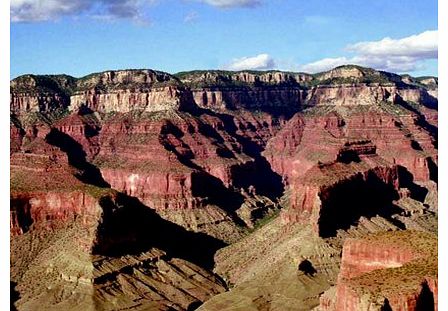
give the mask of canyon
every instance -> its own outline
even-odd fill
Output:
[[[319,74],[272,71],[194,71],[171,74],[149,69],[107,71],[78,78],[65,75],[25,75],[12,80],[10,86],[10,182],[11,284],[13,309],[20,310],[313,310],[331,311],[371,310],[437,310],[437,165],[438,79],[431,77],[416,78],[347,64]]]

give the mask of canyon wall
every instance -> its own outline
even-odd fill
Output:
[[[290,248],[289,228],[318,243],[328,240],[337,244],[341,235],[369,219],[380,218],[400,226],[406,226],[398,220],[407,215],[403,203],[415,202],[423,216],[436,212],[437,174],[437,79],[401,76],[356,66],[344,66],[315,75],[274,71],[260,72],[194,71],[174,75],[152,70],[125,70],[97,73],[84,77],[26,75],[12,80],[10,93],[11,229],[17,267],[28,266],[20,259],[30,240],[36,239],[42,247],[62,237],[74,243],[75,253],[89,272],[65,271],[62,263],[54,269],[63,271],[57,282],[76,280],[86,283],[85,297],[98,296],[103,306],[112,298],[121,296],[122,308],[133,308],[143,296],[179,310],[188,310],[226,288],[224,282],[207,271],[213,268],[215,250],[249,235],[276,214],[275,230],[263,232],[282,241],[281,253]],[[437,278],[433,271],[419,277],[395,296],[371,280],[386,278],[379,271],[401,271],[406,275],[416,267],[434,267],[422,255],[422,251],[392,238],[389,244],[373,243],[369,239],[346,240],[337,287],[321,296],[321,309],[326,310],[380,310],[389,307],[412,311],[432,297],[437,307]],[[223,259],[218,257],[235,270],[244,269],[244,278],[250,279],[253,271],[264,270],[249,264],[253,258],[243,257],[241,267]],[[26,307],[32,291],[26,284],[28,278],[15,271],[13,277],[21,282],[19,289],[25,295],[19,304]],[[141,287],[147,294],[132,296],[129,285],[149,278],[157,288]],[[51,270],[49,255],[42,250],[42,267],[33,267],[29,275],[42,275],[43,268]],[[320,274],[315,299],[330,284]],[[243,244],[253,256],[264,262],[256,246]],[[286,259],[273,253],[274,261],[261,265],[266,268]],[[172,280],[188,283],[188,293],[179,289]],[[273,242],[266,238],[263,245],[268,252]],[[113,286],[120,288],[121,293],[107,294]],[[291,279],[296,267],[285,266]],[[191,272],[199,281],[186,282]],[[130,263],[135,259],[145,263],[141,266]],[[35,286],[44,292],[49,284]],[[309,276],[300,276],[306,286]],[[163,271],[171,271],[167,280]],[[88,238],[78,236],[88,231]]]
[[[329,291],[321,296],[319,309],[327,311],[372,310],[402,310],[406,311],[423,310],[438,310],[437,297],[438,293],[437,286],[437,258],[432,256],[437,256],[437,237],[433,234],[414,231],[402,231],[400,232],[386,232],[355,239],[347,239],[344,244],[340,271],[336,288]]]
[[[11,128],[12,148],[16,152],[24,131],[33,131],[34,125],[28,126],[21,115],[35,111],[33,107],[15,103],[14,97],[30,95],[58,94],[69,102],[60,103],[55,97],[37,111],[50,113],[62,107],[68,108],[71,114],[59,118],[51,125],[63,139],[66,148],[77,149],[72,155],[72,161],[80,155],[97,167],[105,181],[114,188],[136,197],[155,209],[201,207],[206,200],[230,191],[256,192],[270,195],[268,188],[287,187],[291,197],[290,211],[284,214],[284,219],[302,218],[302,210],[312,214],[308,200],[323,187],[306,176],[314,174],[339,174],[340,166],[327,164],[363,161],[370,168],[398,165],[407,168],[414,182],[427,182],[431,177],[431,165],[437,163],[436,137],[430,126],[434,120],[427,111],[432,107],[425,88],[417,87],[414,80],[355,66],[345,66],[314,76],[273,71],[264,73],[250,72],[202,71],[173,75],[151,70],[129,70],[101,72],[78,79],[64,76],[24,76],[11,82],[11,110],[18,118]],[[195,190],[210,182],[213,186],[211,191]],[[412,109],[400,102],[419,104],[422,108]],[[270,186],[260,183],[260,176],[270,179]],[[427,81],[433,90],[434,81]],[[299,211],[295,217],[292,210]],[[390,164],[380,164],[384,160]]]

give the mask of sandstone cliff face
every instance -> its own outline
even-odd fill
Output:
[[[362,105],[377,104],[383,102],[396,102],[402,100],[423,105],[433,106],[437,104],[437,88],[437,84],[432,83],[431,79],[424,83],[408,76],[401,76],[389,73],[374,70],[357,66],[341,66],[326,72],[318,74],[315,78],[318,82],[315,87],[311,87],[307,93],[307,102],[312,105]]]
[[[102,189],[89,185],[85,185],[73,175],[78,171],[70,166],[68,156],[58,148],[50,145],[41,137],[43,131],[39,129],[36,137],[27,136],[27,140],[32,140],[21,148],[27,152],[14,153],[11,157],[11,195],[10,228],[12,235],[21,235],[32,229],[41,230],[54,230],[76,220],[85,225],[98,218],[100,214],[97,195],[110,190],[111,189]],[[47,135],[49,131],[44,131]]]
[[[145,69],[139,70],[127,70],[107,71],[93,74],[86,76],[81,79],[77,81],[78,87],[83,88],[93,88],[97,86],[102,85],[108,87],[114,85],[124,85],[131,86],[135,85],[140,86],[146,86],[151,85],[157,83],[162,83],[167,82],[173,80],[172,76],[166,73],[158,71]]]
[[[118,117],[110,120],[104,124],[99,139],[101,149],[95,162],[99,167],[105,179],[115,188],[137,197],[152,207],[161,209],[170,207],[183,208],[199,207],[201,201],[200,197],[194,198],[193,189],[195,183],[201,184],[201,171],[217,178],[226,186],[230,186],[231,167],[249,159],[235,157],[233,151],[240,152],[238,142],[230,140],[227,133],[226,141],[215,128],[224,128],[218,119],[210,119],[211,125],[185,115],[178,119],[140,120]],[[206,135],[214,135],[224,142],[219,142],[215,137]]]
[[[335,160],[341,143],[340,138],[343,134],[343,128],[344,122],[340,115],[330,112],[330,113],[309,118],[306,116],[298,114],[291,119],[274,138],[269,141],[264,154],[270,162],[274,170],[278,173],[283,176],[284,180],[289,182],[294,178],[305,173],[320,161],[323,162],[330,162]]]
[[[282,176],[285,183],[288,183],[293,171],[293,158],[299,145],[301,144],[305,125],[302,117],[296,114],[290,121],[285,124],[282,128],[268,143],[264,152],[264,155],[272,166],[273,170]]]
[[[59,94],[44,94],[34,95],[26,93],[19,93],[17,94],[11,94],[10,97],[11,108],[11,112],[17,113],[34,112],[48,112],[54,110],[67,108],[68,104],[68,100]]]
[[[321,169],[316,168],[309,171],[300,184],[296,181],[289,186],[289,207],[281,212],[281,218],[284,224],[297,222],[311,224],[317,234],[326,237],[335,235],[337,229],[348,229],[351,223],[363,216],[372,216],[383,213],[388,213],[388,206],[394,198],[398,198],[396,192],[399,186],[399,180],[396,167],[382,167],[378,162],[371,167],[354,164],[349,165],[341,164],[334,164]],[[367,202],[360,205],[358,199]],[[344,206],[342,210],[337,210],[339,206]],[[350,192],[354,193],[349,198],[348,196]]]
[[[386,244],[382,241],[374,245],[372,242],[364,240],[348,239],[345,242],[342,255],[341,269],[339,275],[339,279],[350,279],[371,271],[379,269],[395,268],[401,266],[409,261],[417,259],[422,254],[416,254],[409,248],[398,245],[391,245]]]
[[[276,71],[257,72],[245,71],[236,72],[226,71],[194,71],[192,72],[184,72],[176,74],[181,80],[181,81],[187,84],[215,85],[217,84],[229,82],[239,82],[251,84],[256,83],[272,84],[276,85],[287,84],[295,84],[298,82],[305,82],[310,81],[313,79],[311,75],[300,73],[291,73]]]
[[[99,144],[98,135],[101,129],[100,121],[98,119],[95,115],[82,115],[74,113],[57,121],[53,124],[53,128],[59,132],[65,134],[66,140],[71,140],[73,145],[79,144],[79,149],[82,149],[86,155],[88,159],[91,159],[99,153]]]
[[[138,172],[134,173],[123,170],[117,170],[104,168],[101,171],[103,178],[110,183],[113,188],[123,192],[131,196],[138,197],[143,203],[152,208],[159,209],[191,209],[201,206],[201,198],[194,198],[191,191],[192,177],[192,173],[165,173],[159,172],[143,174]]]
[[[57,225],[55,220],[65,223],[74,221],[78,217],[82,219],[82,222],[86,222],[99,216],[100,212],[97,200],[93,197],[80,191],[72,192],[48,192],[20,194],[11,196],[11,218],[10,225],[12,234],[22,234],[29,230],[32,225],[35,228],[50,229]]]
[[[227,72],[223,71],[201,72],[183,73],[178,74],[181,81],[191,88],[195,103],[200,107],[219,111],[241,109],[247,109],[268,110],[272,112],[279,111],[280,106],[285,113],[290,113],[298,110],[303,103],[305,98],[305,93],[300,83],[304,83],[311,80],[311,76],[304,74],[296,74],[280,72],[253,73],[251,72]]]
[[[127,112],[136,110],[141,112],[160,111],[171,109],[190,109],[192,103],[190,95],[176,78],[168,74],[150,70],[123,70],[121,71],[110,71],[92,75],[79,79],[62,76],[24,76],[16,79],[11,82],[10,108],[12,113],[37,112],[48,112],[67,108],[72,111],[85,107],[102,113],[117,112]]]
[[[135,124],[119,120],[112,120],[104,125],[99,138],[100,152],[94,162],[99,168],[103,177],[113,188],[138,198],[152,208],[191,208],[201,200],[192,199],[191,188],[191,182],[192,168],[183,168],[178,161],[176,155],[165,149],[159,141],[159,137],[163,122],[147,123],[140,122]]]
[[[22,140],[24,136],[24,132],[23,129],[12,123],[10,125],[10,154],[19,151],[22,144]]]
[[[116,90],[111,91],[104,94],[93,89],[71,96],[69,109],[73,111],[85,106],[95,111],[106,113],[115,112],[119,112],[126,113],[132,111],[150,112],[163,111],[169,109],[185,109],[189,106],[188,99],[183,90],[173,86],[153,88],[148,91],[143,91],[133,92],[128,89]]]
[[[25,283],[48,268],[52,277],[61,272],[59,279],[35,284],[44,298],[49,296],[46,287],[53,282],[61,289],[68,284],[83,283],[82,289],[75,289],[84,299],[80,309],[91,306],[89,299],[96,297],[102,307],[118,299],[120,308],[134,308],[143,297],[155,302],[144,306],[187,310],[225,289],[224,283],[207,270],[213,268],[213,253],[225,242],[234,242],[258,225],[257,220],[266,216],[280,214],[269,226],[218,255],[218,271],[240,287],[235,293],[247,297],[257,306],[286,306],[286,300],[267,298],[277,289],[310,307],[316,306],[319,294],[336,278],[339,249],[330,247],[331,256],[325,258],[329,246],[324,241],[342,245],[340,238],[354,227],[376,228],[379,221],[383,228],[396,230],[406,213],[402,209],[406,200],[417,202],[423,218],[436,211],[437,175],[437,97],[437,81],[404,77],[354,66],[345,66],[317,75],[276,72],[223,72],[219,71],[180,73],[175,76],[151,70],[107,71],[78,79],[66,76],[24,76],[11,82],[11,231],[16,247],[14,276],[24,297],[19,304],[24,309],[33,308],[32,291]],[[403,290],[397,295],[387,293],[374,299],[370,274],[403,267],[422,259],[407,248],[383,246],[356,240],[346,245],[337,289],[321,297],[321,308],[341,310],[377,310],[388,305],[405,310],[414,310],[428,292],[437,293],[437,278],[431,273],[418,278],[410,291]],[[60,237],[68,238],[75,252],[67,255],[82,258],[78,268],[64,268],[66,262],[51,266],[57,253],[41,251],[48,241],[55,241]],[[36,253],[45,265],[32,267],[23,278],[17,270],[28,270],[23,254],[29,241],[47,233],[51,238],[39,240]],[[302,275],[296,277],[297,264],[290,265],[290,256],[296,258],[300,255],[314,255],[318,276]],[[402,225],[419,228],[420,224],[403,221]],[[265,302],[253,298],[259,289]],[[312,283],[312,296],[302,291]],[[260,288],[263,279],[274,288]],[[320,247],[300,244],[307,239]],[[211,310],[223,302],[217,299]],[[64,253],[62,246],[51,249]]]
[[[429,102],[434,104],[434,96],[429,94],[435,90],[431,81],[427,81],[428,91],[413,84],[396,84],[404,80],[396,76],[368,69],[348,66],[340,67],[314,77],[304,74],[277,72],[256,73],[250,72],[230,72],[220,71],[181,73],[177,75],[180,81],[176,77],[160,72],[149,70],[133,70],[111,71],[95,74],[79,79],[50,76],[38,79],[32,76],[27,76],[14,80],[11,85],[11,111],[48,111],[69,106],[69,110],[76,110],[83,106],[99,112],[127,112],[136,110],[141,112],[162,111],[169,109],[194,109],[194,102],[200,107],[221,111],[227,109],[238,109],[242,108],[278,111],[280,107],[286,113],[297,112],[303,104],[312,105],[330,104],[335,105],[361,105],[374,104],[384,101],[394,101],[398,96],[403,99],[419,103]],[[344,79],[349,79],[351,83],[346,84]]]
[[[139,307],[178,310],[187,310],[192,305],[196,305],[225,290],[225,286],[222,281],[207,270],[194,263],[196,259],[185,260],[184,247],[191,249],[204,245],[210,251],[214,248],[213,241],[194,236],[171,224],[164,222],[114,195],[106,194],[101,197],[95,197],[82,191],[60,193],[53,192],[31,193],[12,198],[12,224],[11,259],[14,264],[11,278],[19,284],[15,289],[20,293],[19,299],[15,304],[18,309],[39,309],[56,310],[62,307],[74,310],[129,308]],[[121,252],[127,249],[131,253],[124,255],[116,253],[111,257],[108,252],[117,249],[118,245]],[[175,236],[176,242],[181,241],[181,246],[176,246],[169,238],[170,233]],[[62,298],[58,296],[68,289],[72,294]],[[133,224],[125,217],[135,217]],[[202,256],[209,251],[199,250]],[[160,245],[164,250],[158,248],[153,245]],[[142,226],[145,227],[143,240]],[[32,221],[31,227],[26,221]]]
[[[431,106],[435,106],[437,102],[437,93],[424,89],[411,86],[404,87],[391,84],[387,85],[382,85],[378,84],[374,85],[358,84],[344,84],[342,85],[327,85],[317,86],[313,88],[306,93],[306,98],[305,102],[309,105],[333,105],[337,106],[352,105],[373,105],[384,102],[388,102],[395,103],[400,100]]]
[[[338,106],[345,105],[371,105],[386,101],[393,101],[393,92],[395,91],[392,87],[356,85],[344,85],[340,86],[319,86],[311,90],[307,95],[307,101],[309,105],[334,105]]]
[[[316,232],[320,232],[323,225],[319,220],[325,217],[325,197],[335,189],[343,189],[347,187],[359,187],[358,191],[363,192],[361,183],[367,185],[371,182],[369,193],[376,187],[386,187],[378,192],[390,191],[390,202],[377,202],[378,206],[391,204],[397,195],[398,187],[408,187],[407,183],[425,182],[433,178],[433,163],[437,161],[437,152],[432,134],[420,126],[420,116],[409,111],[401,110],[391,114],[390,109],[396,109],[392,103],[381,108],[367,105],[365,109],[358,106],[352,108],[312,107],[302,115],[298,115],[291,119],[267,145],[264,155],[270,162],[274,170],[281,175],[288,186],[285,198],[289,208],[282,211],[281,216],[285,223],[297,222],[314,224]],[[380,210],[363,210],[364,215],[380,213]],[[350,200],[338,204],[351,206]],[[378,171],[377,178],[370,174]],[[346,220],[353,216],[345,214]],[[358,181],[358,176],[364,176]],[[347,206],[344,210],[351,209]],[[332,216],[337,218],[337,213]],[[347,184],[343,186],[345,179]],[[343,224],[343,220],[338,221]]]
[[[396,93],[399,96],[405,101],[424,104],[432,106],[435,106],[437,103],[437,96],[433,96],[430,92],[432,90],[428,90],[415,87],[416,88],[404,88],[398,89]]]
[[[77,169],[71,166],[73,149],[67,148],[67,144],[61,144],[62,149],[49,143],[59,144],[61,136],[52,137],[54,130],[44,126],[37,126],[26,132],[26,142],[20,146],[22,152],[15,152],[11,158],[11,209],[10,213],[12,280],[19,284],[14,288],[20,295],[14,305],[20,310],[37,309],[57,310],[62,307],[77,310],[128,308],[140,307],[185,310],[225,290],[225,284],[207,270],[210,254],[221,242],[206,236],[190,232],[151,213],[147,207],[127,196],[108,188],[87,184],[80,180],[79,170],[88,168],[81,166]],[[75,138],[85,137],[84,126],[70,126],[63,122],[57,125],[62,134],[70,133]],[[139,292],[130,289],[131,283],[140,288]],[[67,289],[72,293],[67,296],[62,296]],[[62,143],[66,137],[62,135]]]
[[[346,240],[344,245],[338,283],[332,299],[330,292],[321,297],[320,310],[383,310],[387,308],[394,310],[437,310],[437,261],[432,257],[437,250],[437,240],[436,236],[426,233],[402,231],[393,233],[382,233],[362,238]],[[405,240],[412,237],[412,240]]]
[[[424,181],[429,179],[429,171],[425,154],[429,154],[432,158],[437,159],[437,151],[434,146],[434,138],[418,124],[419,117],[411,114],[406,114],[395,117],[382,113],[380,114],[366,114],[354,115],[347,119],[346,131],[346,135],[350,137],[362,137],[371,140],[376,146],[377,154],[392,163],[396,163],[405,167],[413,174],[415,180]]]
[[[188,95],[178,81],[173,77],[165,73],[148,70],[127,70],[123,71],[110,71],[85,77],[77,81],[77,88],[70,98],[70,103],[69,110],[76,110],[83,106],[102,113],[117,112],[125,113],[132,111],[149,112],[162,111],[172,109],[186,109],[190,104]]]
[[[47,89],[64,90],[71,94],[70,109],[76,112],[55,122],[53,126],[84,153],[87,160],[92,160],[100,169],[104,179],[115,188],[137,197],[150,206],[158,209],[171,208],[199,208],[209,194],[197,190],[213,178],[225,188],[259,189],[255,172],[266,168],[266,162],[273,169],[272,176],[280,175],[284,186],[292,184],[289,189],[292,200],[292,210],[296,209],[311,212],[310,207],[298,208],[302,189],[320,189],[320,186],[304,184],[303,177],[320,164],[361,159],[368,162],[370,157],[376,154],[393,165],[400,165],[407,168],[415,181],[427,181],[430,177],[430,163],[437,163],[434,138],[419,124],[427,118],[433,123],[435,114],[421,108],[422,115],[406,110],[397,104],[397,99],[419,103],[425,101],[424,90],[411,85],[407,87],[397,83],[399,77],[353,66],[337,68],[314,77],[306,75],[277,72],[256,73],[246,72],[203,72],[179,74],[179,79],[167,74],[150,70],[131,70],[103,72],[78,79],[47,78],[42,81],[36,78],[19,79],[12,82],[12,92],[43,86]],[[198,118],[179,112],[188,107],[194,110],[192,106],[222,111],[221,115],[203,114]],[[295,112],[304,105],[313,106],[308,114],[297,114],[289,122],[272,111]],[[48,133],[29,127],[27,131],[44,139]],[[20,131],[13,126],[10,133],[18,145],[20,140]],[[230,111],[243,108],[249,110],[238,116]],[[266,110],[258,115],[248,112],[254,109]],[[351,79],[352,84],[340,83],[340,79]],[[375,160],[367,166],[375,167]],[[149,117],[141,117],[145,114],[154,113]],[[288,214],[288,218],[301,217]]]
[[[304,101],[304,93],[301,89],[287,88],[278,88],[266,89],[262,88],[246,89],[243,88],[239,89],[226,89],[202,88],[197,90],[193,89],[192,92],[195,103],[200,107],[221,111],[228,109],[233,110],[244,108],[245,109],[251,109],[270,110],[275,111],[276,108],[281,107],[286,111],[297,111]]]
[[[66,89],[70,87],[74,80],[73,77],[61,75],[62,76],[42,76],[26,75],[12,80],[10,86],[11,90],[10,97],[10,112],[16,114],[22,114],[30,112],[40,112],[44,113],[67,108],[70,103]]]
[[[319,74],[318,79],[322,81],[324,80],[336,78],[348,78],[359,79],[365,76],[365,73],[359,68],[361,67],[351,66],[341,66],[343,67],[338,67],[323,73]],[[379,76],[381,74],[378,72],[374,72],[375,75]]]

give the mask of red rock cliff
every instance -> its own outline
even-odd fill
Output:
[[[431,234],[414,231],[401,231],[399,232],[385,232],[361,238],[345,240],[343,251],[341,266],[334,299],[325,294],[321,298],[320,310],[333,311],[370,310],[383,310],[387,308],[394,310],[412,311],[423,310],[437,310],[437,297],[438,293],[437,284],[437,252],[437,237]]]

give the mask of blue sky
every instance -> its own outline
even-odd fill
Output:
[[[174,73],[180,71],[198,69],[277,69],[314,72],[323,70],[345,63],[355,63],[396,72],[408,72],[414,75],[437,75],[437,1],[397,0],[362,1],[358,0],[130,0],[55,0],[51,1],[31,0],[11,0],[11,78],[27,73],[44,74],[66,73],[75,76],[111,69],[140,68],[151,68]]]

